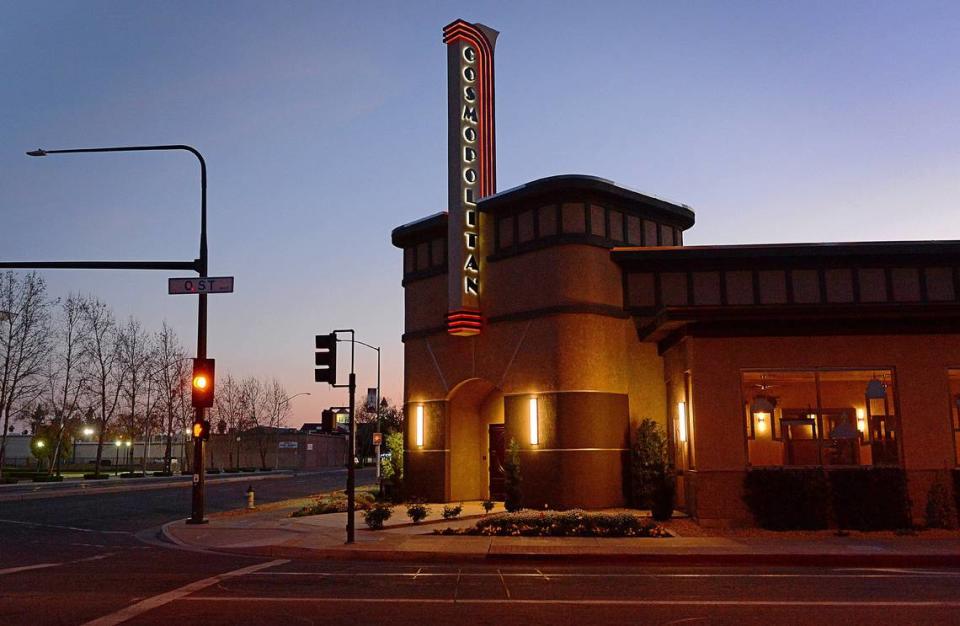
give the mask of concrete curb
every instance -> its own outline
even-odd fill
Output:
[[[268,546],[257,548],[224,548],[217,551],[240,555],[307,560],[368,561],[381,561],[414,563],[477,562],[516,564],[669,565],[743,566],[754,565],[777,566],[865,567],[898,567],[902,568],[937,567],[960,567],[960,555],[892,554],[747,554],[673,553],[649,554],[612,553],[606,554],[519,552],[453,552],[403,551],[357,549],[315,549],[278,546]]]

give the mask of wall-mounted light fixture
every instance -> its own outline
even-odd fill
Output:
[[[677,409],[678,407],[678,432],[679,440],[685,443],[687,440],[687,427],[686,406],[686,402],[678,402]]]
[[[769,425],[769,421],[774,411],[774,404],[767,396],[757,396],[753,401],[751,405],[751,414],[754,416],[756,432],[761,433],[767,432]]]
[[[863,408],[856,408],[857,428],[861,433],[865,433],[865,412]]]
[[[422,448],[424,444],[424,406],[421,404],[416,406],[415,435],[415,445]]]
[[[530,445],[539,445],[539,426],[538,403],[538,399],[532,396],[529,400],[529,417],[530,439]]]

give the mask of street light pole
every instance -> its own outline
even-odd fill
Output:
[[[288,404],[290,400],[303,395],[311,396],[311,392],[301,392],[288,397],[278,402],[276,406],[275,413],[277,419],[276,430],[276,441],[277,445],[276,450],[276,456],[275,469],[279,469],[280,441],[280,431],[279,418],[280,406],[284,404]]]
[[[353,343],[361,345],[376,351],[377,355],[377,384],[376,405],[377,427],[377,432],[382,434],[381,413],[381,348],[353,339]],[[380,444],[376,444],[375,448],[376,466],[376,478],[379,483],[381,477],[380,458]]]
[[[48,150],[42,149],[26,152],[31,157],[43,157],[53,154],[103,153],[157,151],[187,151],[196,157],[200,165],[201,183],[201,224],[199,248],[199,257],[191,263],[175,262],[112,262],[108,261],[0,263],[0,267],[22,267],[64,269],[194,269],[202,278],[208,275],[207,223],[207,174],[205,161],[201,153],[191,146],[180,144],[164,145],[111,147]],[[204,440],[195,437],[191,516],[186,523],[197,524],[205,523],[204,514],[205,501],[204,494]],[[202,293],[198,295],[198,322],[197,359],[207,358],[207,295]],[[205,409],[199,406],[195,411],[195,423],[203,423]]]

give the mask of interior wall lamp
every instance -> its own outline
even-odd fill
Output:
[[[865,412],[863,408],[857,408],[856,411],[857,424],[857,428],[861,433],[865,433]]]
[[[682,401],[677,404],[678,412],[678,432],[679,440],[684,443],[687,441],[687,426],[686,403]]]
[[[424,443],[424,406],[420,403],[416,408],[415,431],[415,443],[417,447],[423,447]]]
[[[529,400],[529,417],[530,439],[530,445],[539,445],[539,426],[538,403],[538,398],[532,396]]]
[[[765,396],[757,396],[751,404],[751,412],[754,417],[757,433],[764,433],[767,431],[770,417],[774,411],[774,405],[772,401]]]

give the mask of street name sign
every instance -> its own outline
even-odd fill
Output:
[[[181,278],[172,278],[168,279],[168,295],[185,294],[202,294],[233,293],[234,289],[234,277],[203,277]]]

